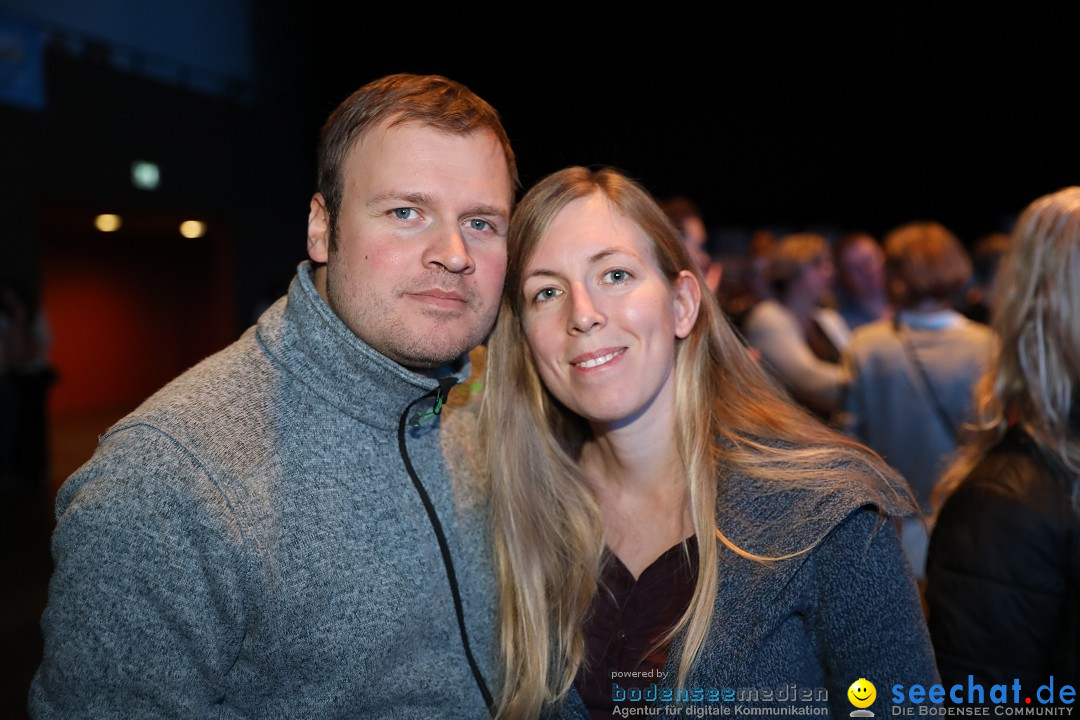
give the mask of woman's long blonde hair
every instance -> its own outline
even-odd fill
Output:
[[[997,445],[1011,426],[1017,425],[1044,451],[1054,456],[1074,474],[1080,474],[1080,443],[1073,415],[1080,375],[1080,321],[1076,315],[1080,306],[1080,187],[1072,186],[1041,197],[1029,204],[1015,224],[996,279],[991,324],[999,339],[996,355],[974,391],[978,420],[973,432],[935,488],[934,503],[937,510],[990,449]],[[1073,502],[1080,502],[1080,483],[1073,482]]]
[[[543,707],[559,703],[570,689],[584,657],[583,625],[597,586],[604,544],[603,527],[596,502],[579,466],[580,450],[592,433],[587,423],[560,404],[541,384],[522,331],[523,272],[553,219],[570,201],[600,192],[651,239],[657,266],[671,284],[684,268],[706,286],[674,227],[646,190],[616,170],[571,167],[547,176],[527,193],[513,215],[508,238],[508,272],[499,318],[488,345],[485,390],[481,418],[491,478],[496,571],[499,585],[502,688],[499,699],[500,718],[535,717]],[[750,357],[711,293],[705,292],[693,331],[677,345],[675,363],[676,436],[687,479],[699,569],[690,605],[667,639],[682,635],[678,682],[683,684],[703,647],[716,600],[718,541],[740,555],[758,561],[783,559],[752,554],[735,546],[717,527],[718,481],[738,473],[752,478],[768,491],[805,487],[828,489],[852,482],[904,492],[894,473],[863,446],[831,430],[782,394]]]

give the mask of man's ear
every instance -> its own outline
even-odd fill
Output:
[[[701,299],[701,288],[695,275],[687,270],[681,270],[675,281],[674,286],[675,336],[681,339],[689,335],[695,324],[699,311]]]
[[[308,229],[307,248],[309,256],[314,263],[326,263],[328,259],[330,236],[330,227],[328,214],[323,196],[317,192],[312,197],[308,221]]]

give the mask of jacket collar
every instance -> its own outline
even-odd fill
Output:
[[[395,429],[405,407],[414,400],[439,388],[438,380],[414,372],[389,359],[360,340],[323,301],[311,280],[312,264],[305,260],[300,265],[286,297],[281,298],[259,318],[256,331],[258,341],[281,366],[327,402],[363,423],[382,429]],[[455,362],[445,371],[460,382],[470,374],[467,354]]]
[[[695,673],[699,678],[731,676],[754,655],[755,647],[747,640],[754,628],[770,610],[800,569],[813,557],[814,551],[800,552],[820,544],[854,511],[865,506],[874,506],[887,517],[904,517],[911,512],[905,500],[887,487],[870,489],[849,483],[830,491],[796,488],[779,492],[770,491],[770,485],[739,474],[734,474],[722,480],[718,500],[718,527],[731,542],[748,553],[773,557],[795,554],[788,559],[763,563],[743,558],[722,544],[718,546],[718,583],[712,623],[706,643],[710,653],[696,666]],[[666,684],[671,686],[677,674],[677,658],[681,656],[683,635],[674,641],[668,664]]]

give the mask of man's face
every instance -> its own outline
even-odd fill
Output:
[[[861,238],[843,250],[840,261],[843,265],[842,272],[846,289],[852,296],[861,300],[873,300],[882,297],[885,290],[884,253],[876,242],[868,238]]]
[[[343,167],[343,195],[337,221],[335,249],[330,248],[330,226],[321,194],[312,199],[307,248],[313,261],[327,265],[316,272],[315,283],[329,306],[356,335],[374,349],[408,368],[434,368],[451,361],[482,342],[495,321],[506,268],[506,236],[512,193],[505,156],[497,138],[487,130],[456,136],[414,122],[389,127],[387,121],[364,134],[348,152]]]

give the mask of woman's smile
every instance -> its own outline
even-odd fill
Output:
[[[569,363],[579,369],[591,369],[607,365],[623,354],[627,348],[618,348],[611,350],[601,350],[597,352],[586,353],[577,356]]]

